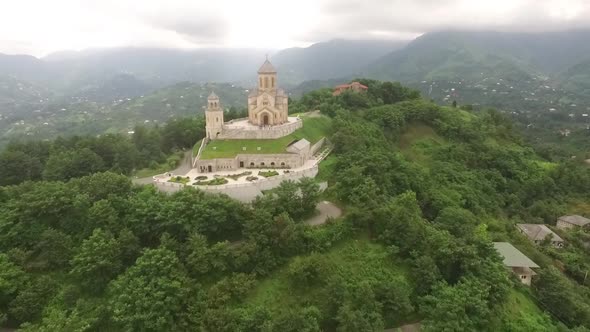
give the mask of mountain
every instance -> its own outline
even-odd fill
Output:
[[[442,32],[425,34],[413,41],[404,48],[386,55],[368,66],[365,72],[371,77],[382,79],[391,79],[406,82],[417,82],[425,80],[462,80],[477,81],[487,77],[500,77],[507,80],[519,80],[528,79],[536,70],[530,63],[485,42],[480,37],[488,36],[488,32],[481,36],[477,33]]]
[[[560,77],[560,79],[563,83],[563,87],[568,90],[577,92],[577,93],[590,96],[590,59],[587,61],[585,61],[573,66],[563,73]]]
[[[590,30],[541,33],[474,32],[470,31],[448,31],[428,33],[414,40],[401,50],[390,53],[368,66],[364,72],[374,77],[410,81],[445,79],[445,80],[456,79],[476,80],[482,76],[495,76],[510,80],[525,79],[527,75],[538,74],[547,76],[554,75],[590,58]]]
[[[305,48],[291,48],[280,51],[272,57],[272,61],[279,71],[282,82],[296,84],[309,80],[322,80],[343,77],[357,72],[374,61],[390,52],[400,49],[406,45],[407,41],[361,40],[334,40],[327,42],[317,43]]]

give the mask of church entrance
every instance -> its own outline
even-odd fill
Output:
[[[264,114],[263,119],[263,125],[268,125],[269,123],[269,118],[268,114]]]
[[[208,172],[212,172],[212,166],[210,165],[208,165]]]

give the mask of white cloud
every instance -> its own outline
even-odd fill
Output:
[[[590,23],[590,0],[495,0],[491,1],[461,0],[305,0],[292,1],[272,0],[100,0],[3,0],[0,15],[0,52],[13,53],[29,53],[40,55],[59,50],[123,46],[199,47],[238,47],[281,48],[336,38],[378,38],[407,39],[428,31],[453,28],[458,29],[485,29],[530,31],[588,27]]]

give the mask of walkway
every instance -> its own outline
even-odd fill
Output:
[[[183,160],[182,160],[175,170],[169,172],[176,175],[185,175],[192,169],[191,162],[192,155],[192,151],[190,149],[185,152]],[[135,184],[142,185],[153,184],[153,176],[141,178],[135,178],[131,181]]]
[[[312,225],[319,225],[323,224],[330,218],[339,218],[342,214],[342,210],[334,204],[328,201],[322,201],[316,205],[316,209],[320,212],[313,217],[307,220],[306,223]]]

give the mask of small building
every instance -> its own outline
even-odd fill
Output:
[[[356,81],[349,84],[344,84],[336,86],[334,89],[333,95],[336,96],[341,94],[345,91],[347,90],[351,90],[355,92],[364,92],[368,90],[368,87]]]
[[[518,224],[516,225],[520,232],[526,236],[532,241],[536,244],[541,244],[549,235],[551,243],[554,247],[559,248],[563,247],[564,242],[562,238],[546,226],[547,225],[540,224]]]
[[[563,216],[558,218],[556,225],[558,229],[562,229],[566,230],[571,229],[590,228],[590,219],[577,215],[572,215],[570,216]]]
[[[506,242],[494,242],[493,244],[496,250],[503,259],[503,262],[506,268],[512,271],[520,280],[524,285],[530,286],[533,276],[537,274],[531,269],[540,267],[530,259],[511,244]]]

